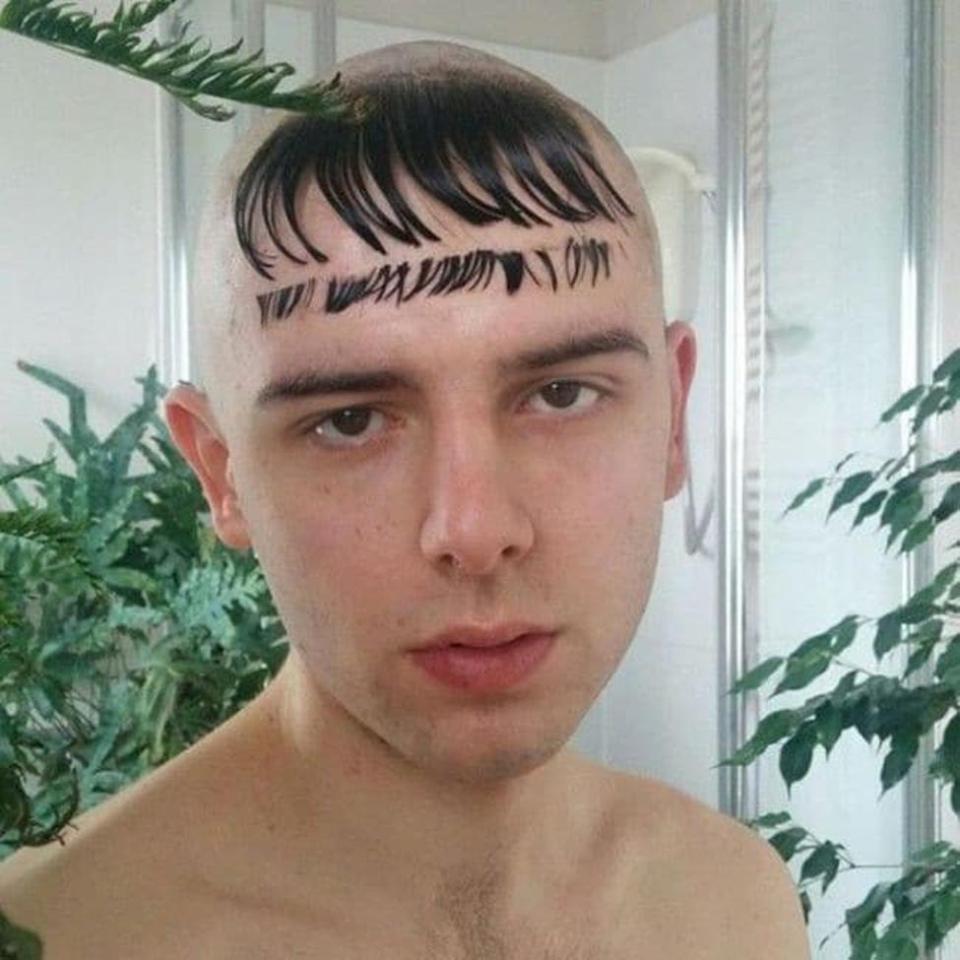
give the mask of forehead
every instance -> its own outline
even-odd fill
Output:
[[[271,280],[259,275],[239,252],[228,224],[230,282],[220,291],[230,299],[226,352],[233,355],[237,386],[249,403],[277,380],[293,378],[308,369],[328,372],[401,366],[422,384],[472,369],[503,377],[508,359],[567,340],[576,335],[619,327],[652,333],[662,321],[658,287],[643,218],[575,224],[557,222],[527,228],[504,221],[480,226],[465,223],[437,202],[408,186],[411,204],[439,239],[414,246],[384,237],[384,253],[374,250],[339,218],[316,187],[308,183],[300,198],[299,221],[329,259],[324,263],[296,263],[260,237],[263,251],[271,254]],[[281,222],[282,239],[289,250],[297,250],[297,237]]]
[[[657,296],[634,239],[618,227],[520,229],[501,226],[458,231],[457,235],[413,249],[391,247],[381,256],[345,236],[342,246],[328,243],[332,256],[324,265],[284,266],[273,281],[251,281],[240,294],[242,301],[234,304],[236,319],[265,356],[281,355],[301,347],[347,344],[358,350],[374,351],[391,343],[422,343],[435,354],[448,343],[514,340],[519,343],[540,332],[590,325],[593,315],[598,323],[636,321],[656,310]]]

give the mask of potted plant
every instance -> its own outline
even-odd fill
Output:
[[[45,844],[59,838],[71,819],[178,754],[250,701],[278,671],[286,651],[284,632],[253,553],[229,550],[219,542],[206,520],[206,504],[196,479],[173,446],[155,408],[163,390],[152,369],[141,380],[142,402],[102,440],[87,424],[85,392],[48,370],[22,363],[19,368],[65,396],[70,406],[67,426],[45,421],[70,466],[61,468],[52,454],[41,462],[0,463],[0,487],[12,507],[0,515],[0,860],[20,846]],[[6,924],[7,956],[37,957],[36,945]],[[0,916],[0,946],[5,923]]]

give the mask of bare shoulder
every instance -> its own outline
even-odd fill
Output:
[[[653,919],[654,925],[665,924],[660,934],[672,935],[674,944],[684,925],[691,939],[684,956],[754,960],[810,960],[809,941],[797,890],[789,870],[774,848],[750,828],[660,780],[626,775],[625,789],[632,796],[631,815],[632,831],[641,850],[639,880],[644,897],[657,905],[659,916]],[[691,917],[700,917],[700,924],[688,922]],[[707,948],[704,937],[712,941]]]
[[[127,958],[177,957],[190,955],[189,937],[202,937],[202,918],[194,915],[203,895],[184,849],[182,822],[165,801],[162,776],[148,776],[79,816],[63,832],[61,841],[20,849],[0,864],[0,909],[11,922],[41,937],[44,960],[109,960]]]

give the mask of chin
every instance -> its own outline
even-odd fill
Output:
[[[433,727],[426,749],[421,740],[419,749],[407,754],[409,760],[417,766],[441,780],[472,786],[492,785],[513,780],[532,773],[552,761],[566,746],[572,733],[567,731],[547,733],[543,730],[527,730],[525,736],[516,723],[506,727],[495,723],[486,725],[482,730],[472,729],[453,730],[448,725],[446,738],[443,730]]]

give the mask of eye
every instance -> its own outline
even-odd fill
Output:
[[[321,419],[317,420],[306,429],[306,433],[318,438],[324,446],[341,448],[360,447],[375,440],[384,430],[387,418],[384,413],[371,407],[358,406],[334,410]],[[547,410],[576,412],[596,406],[598,400],[607,395],[604,391],[577,380],[554,380],[536,390],[533,396],[547,400]],[[592,401],[587,395],[594,394]],[[589,402],[581,402],[586,397]]]
[[[373,416],[384,418],[384,414],[371,407],[363,406],[345,408],[332,412],[311,426],[309,432],[321,435],[329,446],[341,447],[360,446],[364,440],[364,433]],[[348,443],[335,442],[330,444],[330,438],[346,437]],[[358,440],[358,443],[351,443],[350,440]]]
[[[584,405],[574,406],[576,399],[581,396],[584,390],[590,391],[600,397],[605,395],[603,391],[576,380],[555,380],[543,386],[535,392],[534,396],[543,396],[550,399],[549,409],[555,410],[562,409],[585,409]],[[593,407],[596,403],[586,404],[586,408]],[[551,402],[556,400],[556,406]]]

